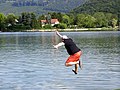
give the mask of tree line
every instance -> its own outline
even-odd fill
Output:
[[[71,28],[69,29],[76,28],[100,28],[104,27],[111,28],[109,27],[114,28],[118,25],[118,16],[114,14],[110,13],[97,12],[91,15],[89,14],[79,14],[69,13],[65,14],[63,13],[49,12],[48,14],[44,14],[39,16],[36,16],[35,13],[26,12],[22,12],[24,13],[21,13],[21,15],[17,16],[11,13],[7,15],[5,15],[2,13],[0,13],[0,31],[6,32],[7,31],[13,31],[15,32],[20,31],[24,31],[32,29],[49,29],[58,28],[62,29]],[[41,22],[39,21],[44,20],[50,20],[52,19],[58,19],[60,23],[56,25],[52,26],[50,25],[52,24],[48,23],[44,26],[42,28]]]

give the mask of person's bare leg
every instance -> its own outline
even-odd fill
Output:
[[[77,74],[78,70],[79,65],[77,64],[75,64],[75,71]]]
[[[75,64],[75,70],[72,70],[76,75],[78,71],[79,64]]]
[[[65,66],[71,66],[79,63],[79,61],[75,62],[73,62],[65,63]]]
[[[65,67],[66,65],[67,67],[70,66],[75,65],[75,69],[73,70],[72,70],[76,75],[78,71],[79,63],[81,65],[81,63],[77,62],[71,62],[69,63],[65,63]],[[80,66],[80,67],[81,67],[82,66]]]
[[[82,70],[82,63],[83,62],[79,61],[79,65]]]
[[[66,63],[65,64],[66,67],[71,66],[72,66],[72,64]]]

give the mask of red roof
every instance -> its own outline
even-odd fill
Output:
[[[44,23],[48,21],[45,20],[41,20],[41,22],[45,22]]]
[[[58,19],[51,19],[51,23],[59,22]]]
[[[58,19],[51,19],[51,23],[59,22]],[[46,20],[41,20],[41,22],[46,23],[48,21]]]

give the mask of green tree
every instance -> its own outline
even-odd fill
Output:
[[[4,31],[6,26],[5,27],[5,22],[6,18],[4,14],[2,13],[0,13],[0,31]]]
[[[68,15],[64,14],[62,18],[63,18],[62,23],[65,23],[67,26],[70,25],[70,17]]]
[[[54,13],[51,13],[51,18],[58,18],[58,14],[56,12],[52,12]]]
[[[117,24],[117,21],[114,17],[112,20],[112,24],[113,28],[115,28]]]
[[[41,20],[45,20],[45,15],[40,15],[38,18],[39,22]]]
[[[60,13],[53,12],[52,14],[51,12],[51,18],[55,18],[59,20],[59,22],[62,22],[63,18],[62,19],[63,15]]]
[[[58,18],[59,22],[62,22],[62,16],[64,16],[60,13],[57,13],[57,20]]]
[[[69,14],[70,21],[70,25],[75,25],[74,20],[75,22],[75,16],[73,14]]]
[[[95,23],[96,19],[90,15],[86,14],[78,14],[77,17],[77,23],[78,27],[87,27],[87,28],[91,27],[95,27]]]
[[[70,20],[69,21],[69,28],[76,28],[76,15],[75,15],[71,13],[68,14]]]
[[[52,29],[52,26],[49,24],[48,24],[43,27],[46,29]]]
[[[45,15],[40,15],[38,18],[39,27],[41,28],[42,26],[41,20],[45,20]]]
[[[76,24],[79,26],[77,27],[83,27],[84,25],[84,21],[85,15],[83,14],[78,14],[76,18],[77,22],[76,20]]]
[[[22,20],[23,25],[28,26],[30,25],[31,21],[31,14],[26,12],[24,12],[21,14]]]
[[[84,27],[89,27],[87,28],[95,27],[95,23],[96,19],[90,15],[87,15],[86,13],[84,20]]]
[[[67,27],[68,26],[64,23],[60,23],[58,26],[58,28],[62,29],[66,29]]]
[[[7,31],[14,31],[15,29],[14,28],[17,22],[15,21],[17,20],[15,15],[12,13],[11,13],[7,15],[6,24],[8,25],[7,29],[9,30]]]
[[[110,13],[105,13],[105,16],[108,22],[108,26],[112,26],[113,28],[113,25],[114,19],[118,21],[118,19],[117,15]]]
[[[47,16],[46,14],[46,20],[49,25],[51,24],[51,16],[49,12]]]
[[[108,26],[111,26],[111,21],[113,14],[111,13],[105,13],[105,16],[107,20],[108,24]]]
[[[108,22],[106,18],[104,13],[102,12],[96,12],[93,16],[95,19],[96,17],[96,26],[99,27],[107,27],[108,26]]]
[[[37,19],[35,13],[28,13],[26,12],[21,14],[21,18],[18,19],[21,19],[19,20],[23,22],[21,22],[25,28],[26,29],[31,29],[32,28],[33,29],[40,28],[40,20],[39,22],[40,16],[38,20]]]
[[[30,23],[31,28],[35,29],[40,28],[40,24],[39,20],[36,19],[36,15],[33,13],[31,13],[31,25]]]
[[[10,14],[8,14],[7,17],[6,22],[12,26],[16,23],[16,16],[12,13]]]

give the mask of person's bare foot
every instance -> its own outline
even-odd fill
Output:
[[[76,74],[78,73],[74,70],[71,70]]]

